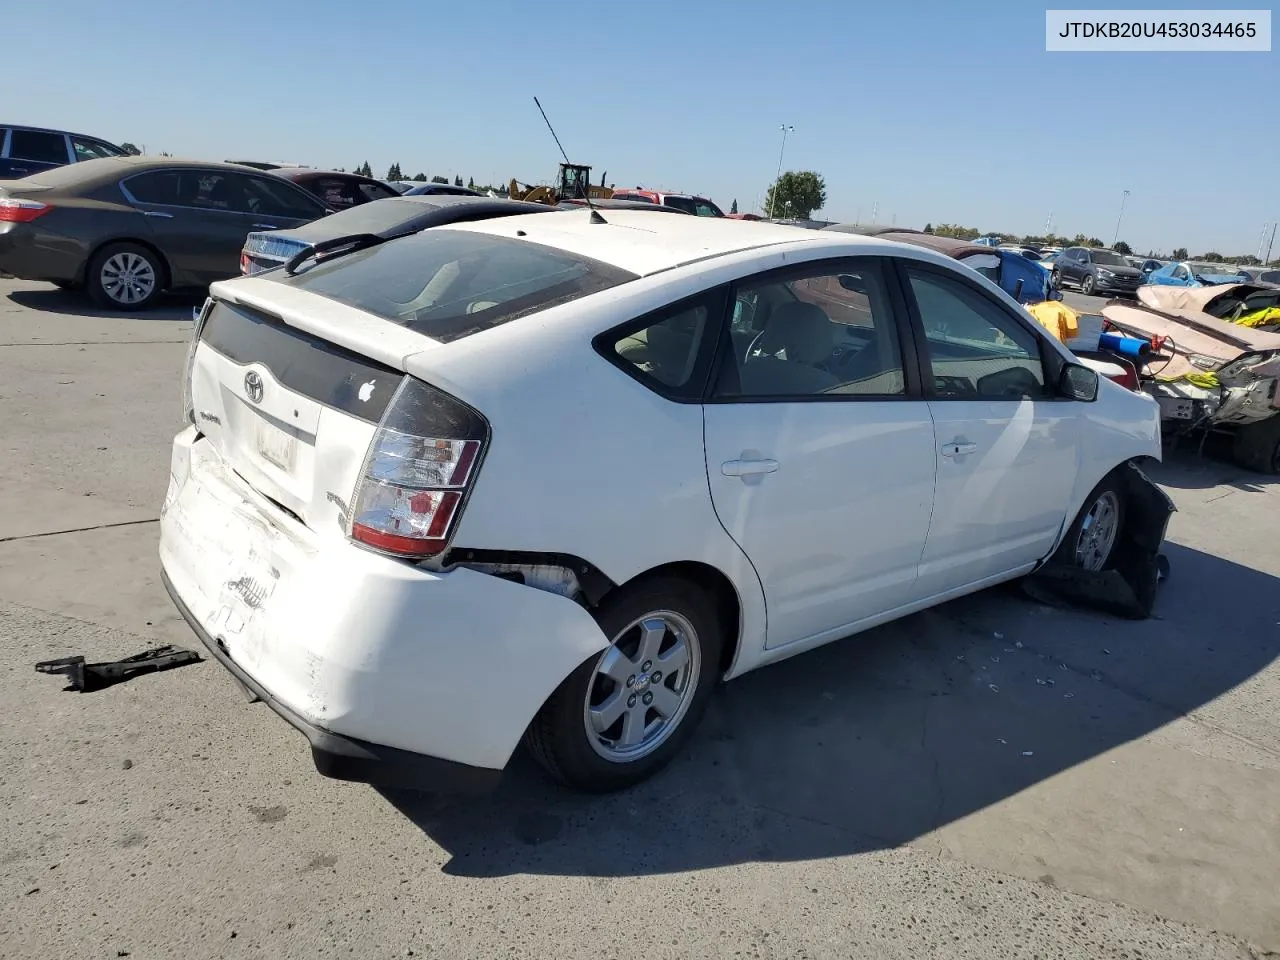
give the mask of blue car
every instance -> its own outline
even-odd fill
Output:
[[[1030,259],[1019,251],[1002,248],[978,241],[968,241],[933,235],[906,228],[866,226],[857,224],[835,223],[821,229],[876,237],[880,239],[924,246],[956,259],[985,276],[1023,304],[1062,299],[1062,294],[1052,287],[1049,272],[1039,261]]]
[[[1237,269],[1227,265],[1186,261],[1174,261],[1147,274],[1146,283],[1161,285],[1198,287],[1238,283],[1247,281],[1248,277]]]

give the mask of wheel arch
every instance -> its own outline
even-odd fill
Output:
[[[1156,462],[1156,458],[1143,454],[1128,457],[1101,472],[1091,471],[1087,475],[1082,472],[1077,482],[1077,488],[1073,493],[1072,501],[1050,550],[1041,560],[1041,564],[1048,562],[1056,553],[1093,491],[1109,477],[1122,477],[1124,469],[1130,466],[1135,467],[1141,472],[1146,464]]]
[[[134,236],[118,236],[98,242],[89,252],[83,262],[76,281],[80,284],[87,284],[89,267],[95,258],[105,249],[115,244],[133,244],[147,249],[157,257],[162,271],[161,284],[161,291],[168,291],[172,289],[174,275],[172,267],[166,255],[153,241]]]
[[[659,565],[636,575],[613,589],[618,591],[643,580],[665,575],[674,576],[688,581],[709,595],[714,601],[725,632],[723,639],[719,668],[722,678],[731,672],[736,662],[743,634],[742,613],[742,603],[737,590],[729,577],[717,567],[701,561],[675,561]]]

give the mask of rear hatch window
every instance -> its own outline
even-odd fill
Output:
[[[447,229],[435,229],[380,245],[304,269],[294,276],[276,275],[278,281],[355,307],[447,343],[535,312],[584,297],[637,278],[635,274],[594,259],[522,240]]]

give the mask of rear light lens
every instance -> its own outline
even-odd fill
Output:
[[[250,273],[251,262],[247,253],[241,252],[239,261],[241,274],[246,275]]]
[[[183,380],[183,403],[184,415],[193,426],[197,423],[193,400],[192,381],[195,357],[204,324],[213,306],[214,301],[207,297],[202,306],[195,314],[192,334],[189,342],[184,365]]]
[[[473,483],[489,436],[489,426],[480,414],[462,402],[421,381],[407,376],[389,405],[373,439],[353,499],[349,537],[387,554],[415,559],[437,555],[444,550],[460,516],[467,495]]]
[[[0,222],[9,222],[24,223],[32,221],[53,209],[50,205],[36,201],[5,197],[0,199]]]

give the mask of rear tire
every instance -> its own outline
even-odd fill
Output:
[[[1233,458],[1237,464],[1247,469],[1270,475],[1280,474],[1280,414],[1274,414],[1268,419],[1239,427],[1235,434],[1233,444]]]
[[[612,640],[608,649],[579,666],[550,697],[528,729],[525,740],[531,753],[552,777],[577,790],[600,793],[623,789],[650,777],[673,759],[692,733],[704,713],[720,671],[723,628],[714,600],[698,587],[679,577],[659,575],[623,588],[605,598],[595,615],[603,633]]]
[[[1053,557],[1052,561],[1095,572],[1109,568],[1124,527],[1125,505],[1122,484],[1114,472],[1103,479],[1090,493]]]
[[[123,242],[107,245],[93,257],[86,272],[86,287],[92,299],[100,306],[116,310],[143,310],[153,305],[161,293],[164,282],[164,268],[160,257],[153,251],[138,244]]]
[[[1056,268],[1051,271],[1050,280],[1050,285],[1051,289],[1058,290],[1062,290],[1062,277],[1060,271]]]

